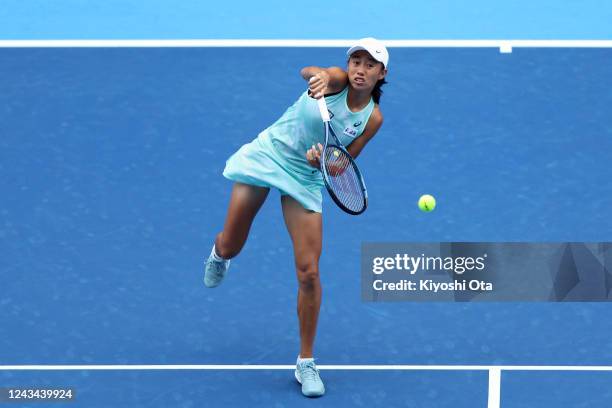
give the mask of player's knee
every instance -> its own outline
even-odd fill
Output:
[[[317,262],[303,262],[296,265],[297,269],[297,273],[299,284],[302,289],[311,289],[316,286],[319,282],[319,270]]]

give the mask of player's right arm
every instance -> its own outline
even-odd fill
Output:
[[[317,99],[326,94],[335,93],[340,91],[346,87],[348,83],[348,75],[341,67],[334,67],[324,68],[313,66],[303,67],[300,73],[305,80],[309,82],[309,88],[313,97]]]

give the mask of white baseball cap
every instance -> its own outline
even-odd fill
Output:
[[[371,37],[358,40],[347,52],[347,56],[349,56],[353,53],[360,50],[364,50],[368,52],[375,60],[380,62],[384,65],[385,69],[388,67],[389,55],[387,50],[383,43],[376,39]]]

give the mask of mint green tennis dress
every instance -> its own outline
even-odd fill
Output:
[[[252,185],[278,189],[281,194],[293,197],[307,210],[322,212],[322,195],[321,190],[324,185],[320,171],[310,166],[306,158],[306,151],[318,143],[324,144],[324,128],[316,100],[309,97],[307,90],[276,122],[262,132],[250,143],[244,145],[227,160],[223,175],[230,180]],[[348,86],[339,93],[326,96],[325,98],[331,118],[332,126],[341,142],[346,146],[362,134],[375,105],[372,99],[366,107],[358,112],[350,112],[347,103]]]

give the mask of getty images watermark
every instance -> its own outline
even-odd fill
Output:
[[[612,245],[608,243],[452,243],[363,243],[362,248],[361,264],[362,278],[362,298],[366,301],[606,301],[612,298],[612,273],[606,266],[612,266]]]
[[[436,272],[443,271],[459,276],[471,271],[483,271],[485,267],[486,253],[479,257],[456,257],[426,256],[422,254],[418,256],[414,256],[404,253],[389,257],[376,257],[372,259],[372,274],[381,275],[387,271],[402,271],[412,276],[416,275],[420,272],[426,277],[428,272]],[[387,282],[380,277],[372,282],[372,289],[376,291],[384,291],[388,290],[437,292],[442,291],[464,291],[468,290],[485,291],[493,291],[493,282],[477,279],[454,279],[450,281],[437,281],[431,278],[420,278],[415,280],[403,279],[396,281]]]

